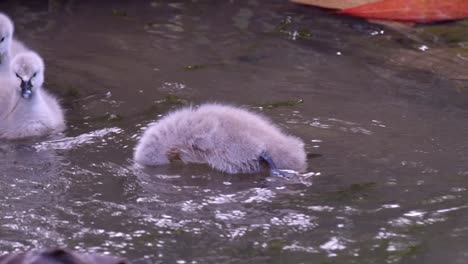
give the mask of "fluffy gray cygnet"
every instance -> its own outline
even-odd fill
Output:
[[[53,133],[63,131],[65,128],[64,113],[56,98],[42,88],[44,80],[44,63],[41,57],[37,53],[31,52],[24,52],[15,56],[11,62],[9,75],[5,78],[0,78],[0,138],[12,139],[47,135]]]
[[[143,165],[155,166],[169,163],[174,160],[180,160],[186,163],[206,163],[218,170],[229,173],[252,173],[260,171],[262,163],[267,165],[273,174],[286,176],[280,170],[294,170],[303,173],[307,167],[304,143],[299,138],[285,134],[276,126],[262,116],[241,108],[219,104],[205,104],[198,107],[186,107],[170,113],[151,126],[144,132],[135,149],[134,160]]]
[[[27,51],[29,50],[20,42],[13,38],[14,30],[14,26],[12,20],[6,15],[0,12],[0,73],[8,74],[10,63],[13,57],[19,53]]]

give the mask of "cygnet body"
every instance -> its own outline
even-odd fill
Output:
[[[11,61],[13,57],[19,53],[28,51],[28,49],[20,42],[13,38],[14,30],[14,26],[12,20],[6,15],[0,12],[0,73],[8,74],[9,70],[9,66]]]
[[[0,138],[12,139],[39,136],[43,136],[65,130],[64,114],[56,98],[42,88],[44,80],[44,62],[38,54],[33,52],[26,52],[18,54],[11,62],[9,77],[1,79],[0,86]]]
[[[140,164],[152,166],[162,165],[174,160],[181,160],[186,163],[206,163],[218,170],[229,173],[253,173],[259,171],[263,162],[268,165],[272,172],[277,172],[279,168],[303,172],[307,168],[304,144],[299,138],[285,134],[276,126],[262,116],[241,108],[219,104],[204,104],[197,108],[187,107],[170,113],[151,126],[144,132],[135,149],[134,160]]]

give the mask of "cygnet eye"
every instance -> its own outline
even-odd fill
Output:
[[[0,40],[0,42],[3,42],[5,39],[5,37],[2,37]]]
[[[32,78],[36,77],[37,73],[38,72],[35,72],[32,77]]]

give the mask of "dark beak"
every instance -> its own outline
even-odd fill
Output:
[[[24,82],[22,79],[21,86],[21,93],[23,98],[28,99],[32,96],[32,87],[33,87],[30,80],[28,82]]]

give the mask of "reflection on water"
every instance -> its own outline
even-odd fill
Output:
[[[104,138],[106,135],[115,133],[119,134],[123,132],[121,129],[114,127],[99,130],[81,134],[75,137],[68,137],[60,139],[47,141],[38,142],[34,146],[37,151],[49,149],[53,149],[70,150],[78,147],[83,144],[95,144],[97,140],[101,141],[98,147],[102,148],[109,144],[108,141],[112,141],[112,143],[115,143],[116,139],[115,137]]]
[[[402,65],[402,54],[419,55],[421,45],[444,47],[444,43],[416,40],[357,19],[334,16],[325,11],[290,4],[285,1],[146,1],[137,3],[63,0],[36,3],[10,0],[0,3],[0,8],[14,18],[19,38],[43,55],[47,64],[46,80],[48,89],[59,95],[67,109],[69,128],[63,136],[38,140],[0,143],[0,252],[59,245],[77,249],[121,254],[133,259],[148,258],[157,263],[175,262],[182,263],[466,263],[468,182],[467,93],[445,75],[407,63]],[[143,168],[131,162],[132,149],[142,129],[172,109],[207,101],[226,102],[245,106],[268,116],[286,131],[304,139],[309,156],[309,173],[288,180],[271,177],[266,173],[251,175],[225,175],[201,165],[172,164],[155,168]]]

